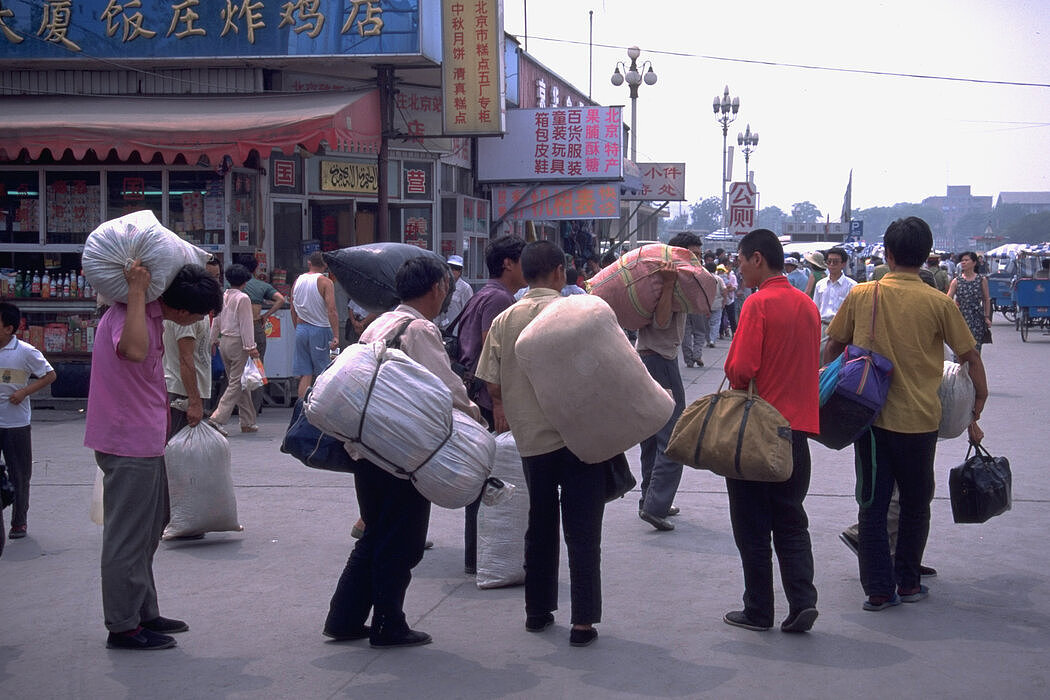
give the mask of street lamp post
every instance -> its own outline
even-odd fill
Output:
[[[739,147],[740,145],[745,158],[745,181],[750,182],[749,169],[749,156],[754,151],[758,144],[759,140],[759,136],[758,132],[752,132],[748,123],[744,133],[738,133],[737,142]]]
[[[734,121],[739,110],[739,97],[730,98],[729,87],[725,86],[724,95],[715,97],[713,103],[713,111],[717,115],[716,120],[722,127],[723,135],[723,159],[721,179],[722,183],[722,229],[727,227],[726,189],[727,149],[727,138],[729,125]]]
[[[620,86],[626,81],[631,99],[630,154],[632,162],[637,163],[637,144],[638,140],[637,123],[637,101],[639,85],[643,82],[648,85],[654,85],[657,81],[657,76],[650,61],[646,60],[639,66],[637,59],[640,55],[640,49],[636,46],[630,46],[627,51],[631,64],[626,67],[622,61],[617,62],[610,82],[615,86]],[[632,243],[638,239],[632,215],[632,220],[629,224]]]

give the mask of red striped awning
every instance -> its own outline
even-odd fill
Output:
[[[137,152],[145,163],[158,154],[169,164],[181,153],[191,165],[204,155],[215,166],[228,154],[238,165],[248,159],[253,149],[266,159],[274,149],[290,155],[298,144],[315,153],[323,141],[332,150],[370,152],[379,150],[380,128],[378,90],[355,92],[308,93],[292,95],[194,96],[17,96],[0,98],[0,154],[14,160],[23,149],[35,160],[45,148],[57,159],[68,150],[79,160],[91,149],[102,159],[113,149],[122,160]]]

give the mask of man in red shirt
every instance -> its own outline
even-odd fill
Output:
[[[811,463],[807,435],[819,431],[818,376],[818,350],[821,328],[816,306],[809,297],[792,286],[783,272],[784,252],[775,234],[767,229],[757,229],[744,236],[739,245],[740,273],[745,287],[759,289],[745,300],[725,365],[726,374],[733,389],[746,389],[753,379],[756,393],[775,407],[786,418],[792,428],[793,470],[788,481],[773,483],[727,479],[731,521],[744,572],[744,609],[724,614],[726,624],[757,631],[772,628],[774,611],[771,533],[777,556],[784,588],[789,604],[789,615],[780,626],[783,632],[808,632],[817,617],[813,561],[807,514],[802,504],[809,488]]]

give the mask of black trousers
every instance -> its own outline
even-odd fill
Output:
[[[408,629],[403,610],[405,595],[411,579],[411,571],[422,559],[427,531],[431,505],[414,487],[409,480],[399,479],[371,463],[361,459],[357,464],[355,482],[360,515],[367,525],[361,539],[357,540],[337,585],[324,628],[327,633],[337,635],[353,632],[365,624],[371,610],[373,634],[397,634]]]
[[[528,524],[525,540],[525,594],[527,615],[541,615],[558,609],[559,521],[559,505],[568,555],[570,577],[571,623],[583,625],[601,622],[601,535],[604,510],[605,464],[592,465],[581,462],[567,447],[550,453],[522,458],[530,502]]]
[[[791,614],[816,605],[817,593],[813,583],[814,567],[807,515],[803,505],[810,481],[811,463],[808,441],[805,433],[793,431],[793,470],[790,479],[777,483],[726,479],[734,538],[742,560],[745,589],[743,598],[745,615],[757,625],[773,626],[774,609],[771,534]]]
[[[16,527],[27,525],[27,514],[29,506],[30,484],[32,469],[31,425],[13,428],[0,428],[0,452],[6,465],[8,475],[15,490],[15,498],[12,505],[11,526]]]

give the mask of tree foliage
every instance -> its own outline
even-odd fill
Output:
[[[1038,243],[1050,241],[1050,211],[1044,211],[1024,216],[1016,221],[1007,229],[1003,233],[1009,242],[1018,243]]]
[[[783,230],[782,226],[786,215],[779,207],[773,206],[762,207],[758,214],[757,222],[758,228],[765,228],[771,230],[779,236]]]
[[[693,230],[700,230],[710,232],[714,231],[719,228],[721,219],[721,201],[720,197],[709,197],[699,202],[695,203],[691,206],[691,226]]]
[[[795,223],[814,223],[823,218],[819,209],[813,204],[808,201],[798,202],[792,205],[792,218]]]

